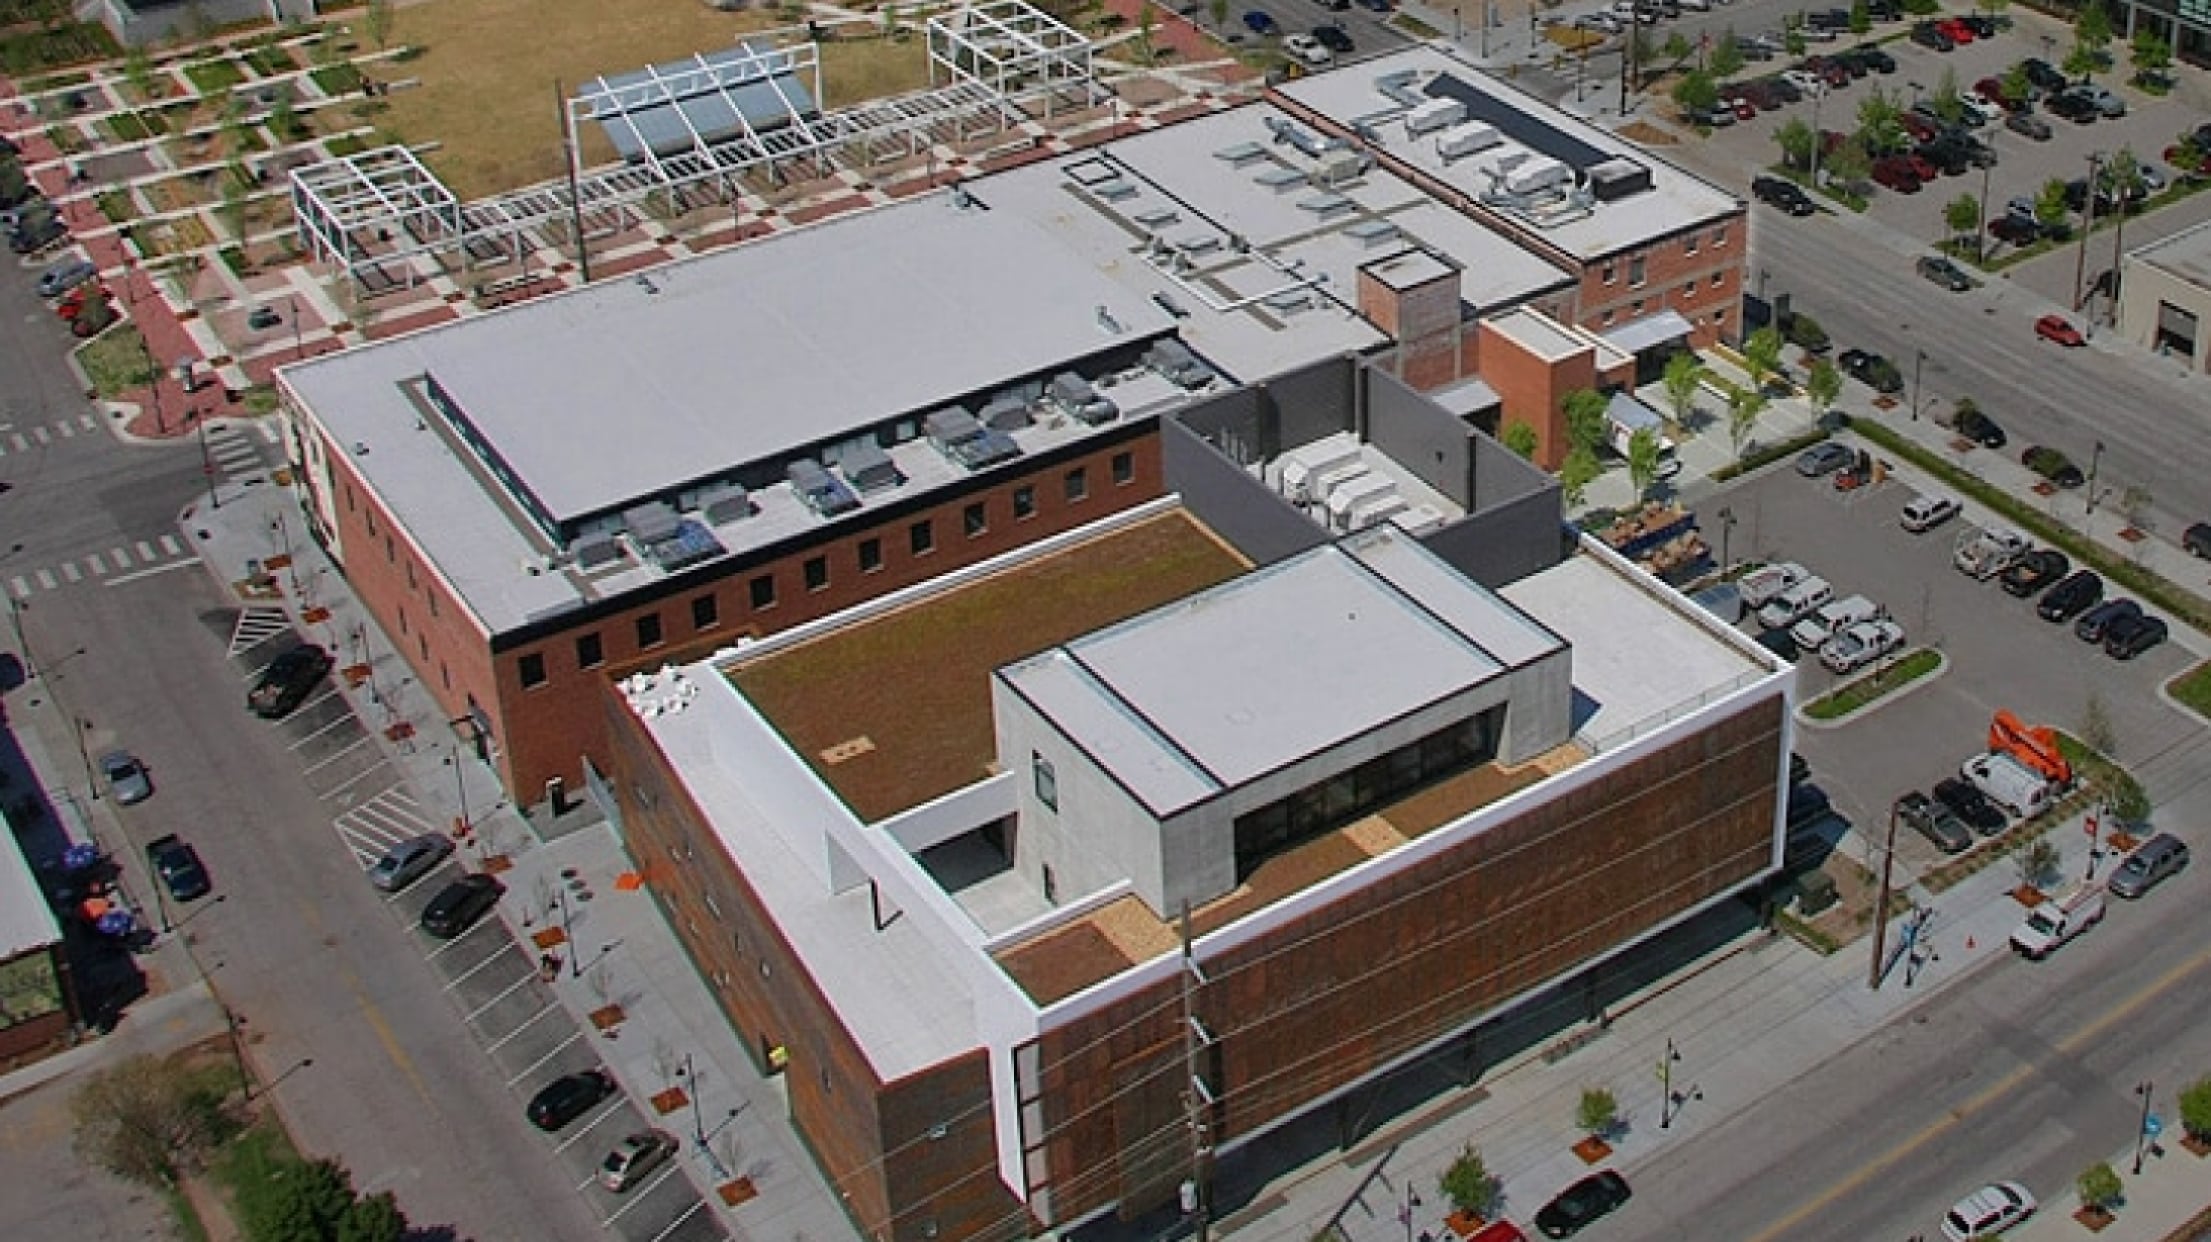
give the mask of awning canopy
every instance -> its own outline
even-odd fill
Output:
[[[1631,354],[1639,355],[1654,347],[1683,339],[1693,331],[1693,325],[1677,311],[1666,309],[1600,334],[1605,341]]]

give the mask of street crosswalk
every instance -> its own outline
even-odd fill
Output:
[[[99,431],[99,423],[92,413],[83,413],[72,419],[64,419],[20,428],[12,424],[0,425],[0,456],[30,452],[55,443]]]
[[[226,422],[211,424],[205,429],[205,447],[208,458],[226,477],[241,479],[266,471],[267,463],[255,438],[239,430],[235,425]],[[273,433],[275,428],[264,420],[256,424],[266,433]]]
[[[395,784],[335,818],[333,824],[341,841],[364,869],[371,866],[394,845],[409,838],[443,831],[443,826],[435,822],[433,813],[425,809],[403,784]]]
[[[50,591],[85,582],[97,582],[108,586],[122,585],[144,576],[198,562],[198,556],[173,533],[131,541],[48,567],[25,571],[9,578],[6,588],[18,599],[27,599],[40,591]]]

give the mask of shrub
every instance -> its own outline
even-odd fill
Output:
[[[1488,1170],[1476,1146],[1470,1142],[1439,1178],[1439,1188],[1457,1212],[1479,1217],[1487,1217],[1496,1206],[1499,1196],[1498,1181]]]
[[[2038,887],[2052,878],[2059,864],[2059,854],[2056,846],[2046,839],[2038,837],[2024,845],[2015,855],[2015,864],[2018,876],[2024,885]]]
[[[1830,347],[1831,341],[1823,326],[1810,316],[1799,313],[1792,313],[1785,322],[1785,328],[1789,342],[1810,352],[1818,352]]]
[[[2098,1162],[2082,1172],[2077,1179],[2076,1188],[2083,1207],[2106,1210],[2119,1201],[2123,1193],[2123,1187],[2117,1174],[2108,1162]]]
[[[1586,1088],[1582,1091],[1576,1110],[1577,1125],[1587,1133],[1601,1138],[1611,1133],[1618,1121],[1618,1104],[1613,1092],[1602,1088]]]
[[[2191,1083],[2182,1089],[2178,1098],[2179,1115],[2185,1132],[2191,1137],[2199,1139],[2211,1139],[2211,1075]]]
[[[2074,465],[2069,458],[2059,450],[2045,446],[2036,446],[2023,457],[2023,464],[2034,473],[2046,479],[2053,478]]]

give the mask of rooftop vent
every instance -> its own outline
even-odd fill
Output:
[[[872,441],[864,440],[844,447],[839,452],[837,464],[841,474],[864,494],[890,489],[902,484],[904,478],[886,452]]]
[[[1466,118],[1466,106],[1460,100],[1449,98],[1434,98],[1408,111],[1404,120],[1408,134],[1415,137],[1457,125]]]
[[[1587,169],[1589,188],[1594,198],[1601,202],[1613,202],[1653,188],[1653,177],[1650,168],[1625,158],[1616,158],[1594,165]]]
[[[1120,201],[1136,196],[1140,191],[1140,187],[1126,179],[1117,177],[1091,186],[1091,192],[1100,198],[1109,201]]]
[[[624,527],[632,538],[642,545],[669,537],[676,529],[678,518],[676,511],[669,505],[657,501],[639,505],[623,511],[622,518]]]
[[[800,459],[789,464],[786,469],[786,476],[799,498],[820,517],[829,518],[857,509],[860,503],[846,487],[811,459]]]
[[[1372,248],[1383,244],[1399,236],[1400,231],[1397,225],[1385,219],[1369,218],[1346,226],[1342,231],[1345,236],[1365,247]]]
[[[1179,341],[1168,339],[1153,342],[1142,358],[1146,364],[1170,381],[1187,390],[1202,388],[1213,378],[1213,372]]]
[[[596,569],[624,560],[624,552],[618,541],[610,535],[600,534],[580,538],[573,544],[572,549],[579,568],[587,571]]]
[[[924,433],[947,458],[971,470],[980,469],[1019,457],[1022,451],[1011,437],[1002,431],[984,428],[965,408],[954,406],[930,414],[924,420]]]
[[[1256,183],[1277,193],[1285,193],[1307,184],[1307,176],[1297,170],[1276,164],[1253,177]]]
[[[1351,200],[1341,195],[1331,193],[1311,196],[1299,201],[1298,207],[1325,220],[1352,210],[1355,205]]]
[[[753,510],[748,490],[735,482],[715,487],[700,495],[699,504],[700,513],[710,523],[723,524],[749,517]]]
[[[662,572],[672,573],[721,555],[726,550],[709,529],[697,521],[681,520],[667,537],[652,542],[646,549],[648,556]]]
[[[1179,219],[1179,213],[1170,207],[1158,206],[1143,209],[1134,213],[1131,218],[1138,224],[1149,230],[1156,231],[1174,223]]]
[[[1213,154],[1215,158],[1237,168],[1264,158],[1266,152],[1264,147],[1256,143],[1247,142],[1216,150]]]
[[[1277,143],[1287,144],[1309,156],[1318,156],[1329,150],[1342,145],[1340,140],[1324,139],[1309,129],[1283,117],[1269,117],[1264,121]]]
[[[1462,158],[1494,147],[1503,141],[1503,136],[1495,126],[1482,122],[1473,122],[1448,129],[1437,138],[1438,154],[1447,161]]]
[[[1189,318],[1191,312],[1165,291],[1151,293],[1151,300],[1161,309],[1175,319],[1180,320]]]
[[[1030,425],[1033,421],[1028,400],[1020,396],[1010,394],[995,398],[985,405],[978,416],[980,421],[986,428],[1004,431],[1013,431]]]

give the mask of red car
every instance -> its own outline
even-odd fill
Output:
[[[56,316],[64,320],[75,319],[89,300],[106,300],[107,293],[103,286],[96,284],[81,285],[66,294],[53,308]]]
[[[1961,19],[1953,17],[1936,22],[1936,28],[1949,37],[1955,45],[1962,46],[1973,42],[1975,37],[1973,29]]]
[[[1936,135],[1936,130],[1930,122],[1916,114],[1906,113],[1901,116],[1900,121],[1905,131],[1916,142],[1930,142]]]
[[[2190,169],[2182,147],[2178,144],[2165,148],[2163,153],[2164,159],[2184,175],[2211,176],[2211,151],[2199,155],[2196,168]]]
[[[1897,156],[1888,156],[1874,162],[1870,175],[1879,184],[1896,192],[1906,194],[1917,193],[1922,187],[1924,179],[1918,176],[1908,158]]]
[[[2035,332],[2038,338],[2049,340],[2068,347],[2079,347],[2085,344],[2084,336],[2061,315],[2052,314],[2040,317],[2035,323]]]
[[[1721,106],[1731,109],[1737,119],[1741,121],[1754,120],[1758,114],[1757,106],[1744,96],[1721,99]]]

